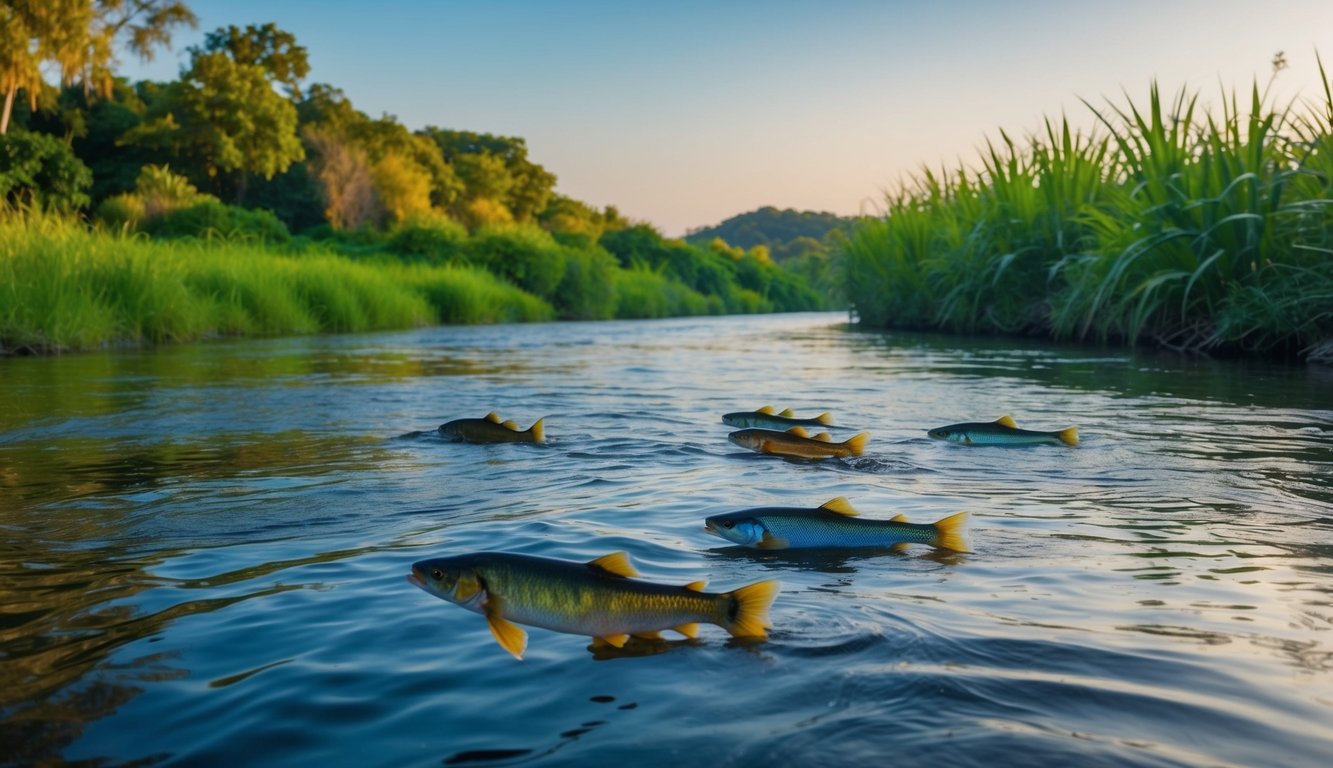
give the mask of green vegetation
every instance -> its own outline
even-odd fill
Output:
[[[547,320],[554,315],[551,306],[482,270],[468,266],[361,263],[320,249],[284,254],[265,246],[225,239],[158,242],[139,236],[92,232],[73,220],[47,214],[0,218],[0,339],[8,350],[47,351],[91,348],[107,344],[181,341],[221,335],[338,332],[411,327],[436,322],[467,323]]]
[[[221,334],[272,334],[392,328],[428,322],[484,322],[662,316],[691,313],[758,312],[821,308],[829,301],[804,271],[783,269],[761,246],[746,250],[725,244],[690,245],[624,219],[613,206],[600,210],[556,193],[554,175],[529,158],[524,139],[430,126],[412,132],[391,116],[370,119],[330,84],[306,85],[308,54],[293,35],[271,24],[223,27],[207,34],[176,82],[130,82],[114,76],[114,50],[123,45],[143,55],[170,41],[171,31],[196,19],[178,0],[140,0],[134,3],[59,0],[54,14],[48,0],[8,3],[0,46],[0,80],[5,96],[0,129],[0,349],[76,349],[122,341],[157,342]],[[43,82],[43,68],[61,73],[61,89]]]
[[[1222,101],[1221,115],[1205,114],[1194,97],[1183,93],[1168,103],[1153,86],[1146,105],[1128,104],[1095,111],[1102,131],[1087,135],[1048,120],[1043,133],[1018,144],[1005,133],[982,154],[980,169],[922,173],[888,197],[886,216],[860,225],[846,246],[846,286],[861,323],[871,326],[1040,335],[1107,342],[1149,342],[1174,349],[1298,353],[1333,337],[1333,97],[1326,78],[1323,102],[1282,108],[1268,106],[1255,85],[1244,116],[1234,94]]]

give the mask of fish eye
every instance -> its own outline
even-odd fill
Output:
[[[734,521],[728,520],[724,520],[720,522],[724,528],[728,529],[732,529],[735,525]]]
[[[438,568],[431,570],[431,578],[437,581],[443,580],[444,574],[442,570]]]

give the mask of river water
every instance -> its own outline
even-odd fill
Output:
[[[996,341],[850,331],[838,314],[426,329],[402,333],[227,342],[0,362],[0,761],[17,764],[362,765],[1205,765],[1326,766],[1333,751],[1333,371]],[[589,638],[532,628],[523,662],[498,647],[481,616],[434,598],[404,581],[413,560],[486,549],[583,560],[624,549],[645,579],[678,585],[704,578],[718,592],[768,577],[781,580],[768,642],[739,642],[707,624],[697,640],[635,641],[622,650],[590,650]],[[763,505],[813,506],[844,495],[866,516],[928,522],[966,509],[972,553],[769,553],[736,549],[702,531],[705,515]],[[834,414],[840,438],[869,430],[871,442],[861,458],[797,464],[731,446],[719,414],[767,405]],[[926,439],[927,428],[1009,414],[1027,429],[1080,428],[1079,447],[967,448]],[[547,446],[447,444],[431,431],[441,422],[492,410],[525,426],[545,415]]]

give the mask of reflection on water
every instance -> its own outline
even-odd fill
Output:
[[[0,755],[13,762],[496,765],[681,762],[716,764],[861,764],[889,753],[910,764],[1320,765],[1333,749],[1333,377],[1325,370],[980,340],[847,331],[830,315],[438,329],[395,334],[234,342],[0,362]],[[739,641],[708,625],[696,639],[633,640],[620,650],[534,627],[523,663],[504,654],[478,616],[421,594],[403,581],[408,565],[421,557],[494,549],[584,561],[623,549],[648,580],[725,590],[770,577],[782,581],[768,642]],[[702,531],[704,516],[758,506],[811,506],[845,495],[869,516],[931,520],[968,510],[970,552],[764,552],[725,545]],[[837,433],[872,432],[865,456],[811,464],[735,451],[718,415],[769,404],[803,413],[834,412]],[[1025,425],[1078,425],[1079,447],[965,448],[926,439],[926,428],[1007,414]],[[496,410],[525,424],[546,415],[550,444],[473,446],[439,440],[437,424]]]

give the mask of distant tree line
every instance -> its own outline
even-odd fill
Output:
[[[524,139],[434,126],[412,131],[391,115],[368,117],[333,85],[309,82],[308,53],[292,34],[271,24],[223,27],[206,34],[173,82],[130,81],[115,74],[117,47],[148,57],[197,19],[184,3],[173,0],[14,0],[0,9],[0,86],[5,99],[0,125],[0,196],[10,209],[32,208],[81,214],[103,230],[143,232],[155,238],[240,236],[292,249],[314,242],[349,257],[478,264],[552,304],[561,316],[596,317],[641,313],[752,311],[817,308],[826,302],[803,275],[780,268],[762,245],[746,249],[722,243],[692,244],[665,238],[651,226],[628,221],[613,205],[601,209],[556,193],[556,176],[530,158]],[[625,297],[654,283],[685,297],[657,310]],[[43,69],[61,74],[58,87],[43,80]]]

